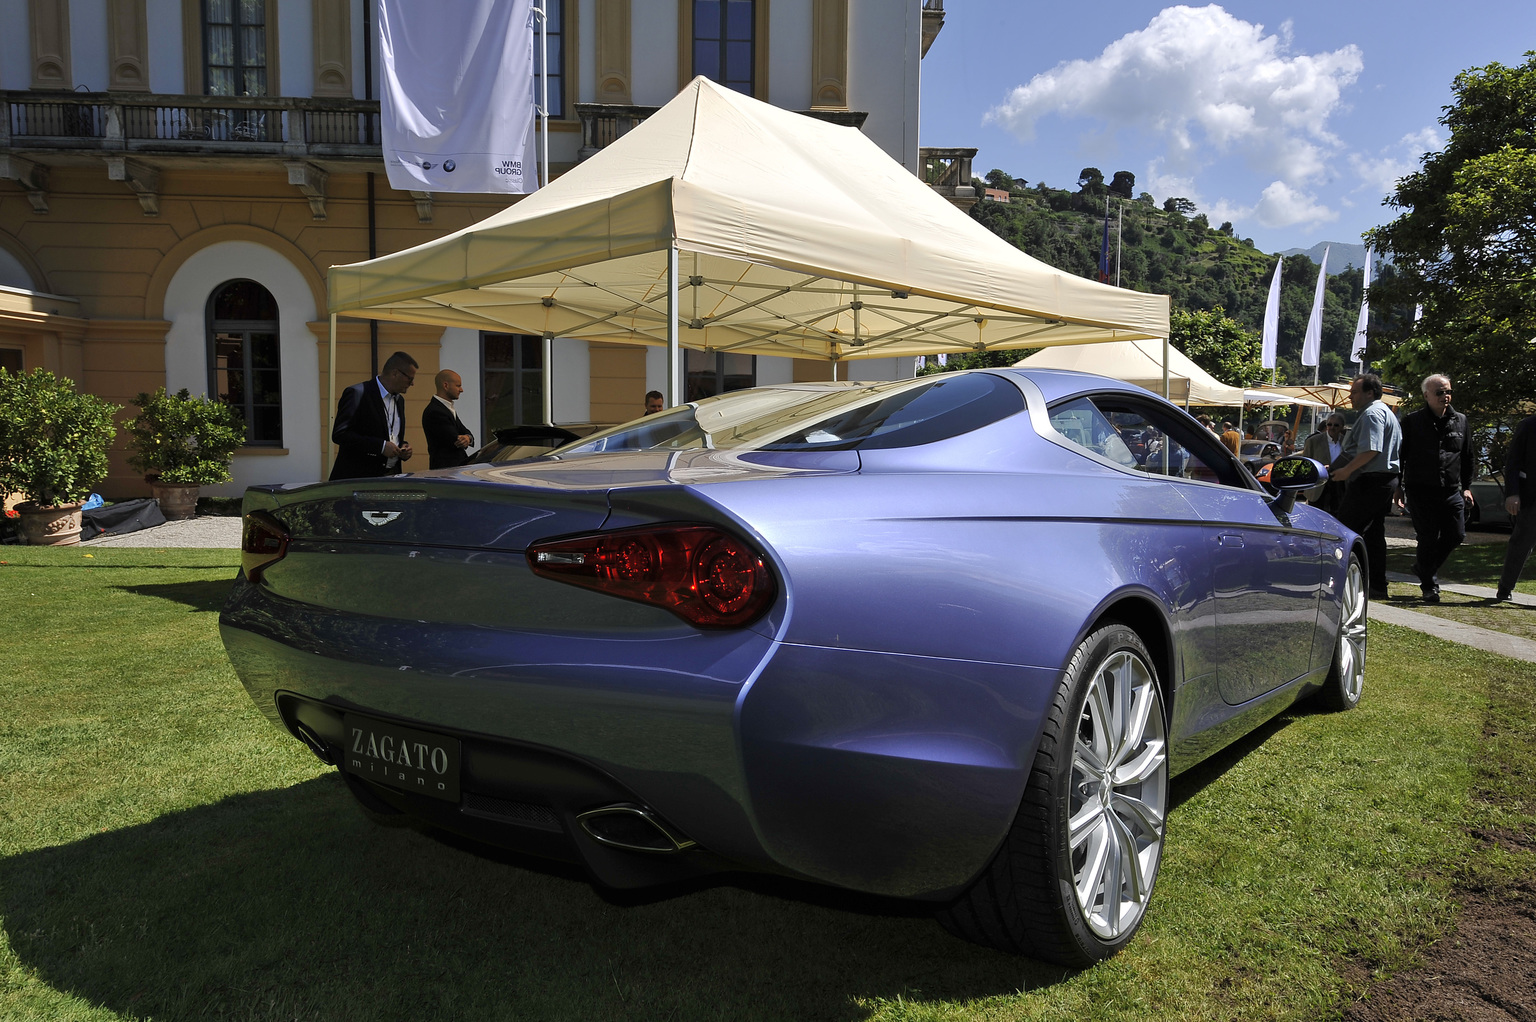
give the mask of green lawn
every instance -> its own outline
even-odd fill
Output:
[[[1324,1019],[1414,956],[1453,921],[1457,887],[1500,895],[1536,872],[1536,857],[1515,842],[1476,839],[1484,833],[1536,835],[1536,775],[1526,757],[1536,742],[1536,667],[1450,646],[1409,631],[1373,624],[1366,701],[1353,714],[1290,713],[1175,782],[1169,845],[1154,907],[1137,940],[1115,960],[1075,974],[960,943],[913,907],[770,879],[723,882],[610,901],[573,873],[367,822],[333,774],[259,716],[234,677],[217,638],[216,611],[237,563],[234,551],[52,550],[0,547],[5,668],[0,678],[0,1019],[103,1019]]]

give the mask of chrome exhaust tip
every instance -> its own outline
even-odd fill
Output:
[[[646,807],[632,803],[620,803],[586,811],[577,815],[577,819],[588,835],[601,844],[630,851],[658,854],[671,854],[695,847],[696,842],[674,832],[659,817]]]
[[[294,733],[325,765],[336,765],[337,759],[331,751],[331,747],[310,728],[300,721],[294,721],[291,726]]]

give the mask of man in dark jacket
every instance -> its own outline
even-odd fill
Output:
[[[1507,547],[1505,560],[1495,600],[1509,600],[1527,559],[1536,545],[1536,415],[1523,420],[1517,427],[1509,448],[1504,471],[1505,508],[1515,522]],[[1530,507],[1530,514],[1521,512]]]
[[[402,462],[412,457],[411,445],[404,439],[404,393],[412,385],[417,368],[416,360],[404,352],[396,352],[388,358],[377,377],[346,388],[339,399],[332,440],[339,448],[330,476],[331,480],[387,476],[400,473]]]
[[[435,376],[436,393],[422,413],[422,427],[429,453],[429,468],[436,469],[461,466],[469,462],[468,450],[473,446],[474,436],[457,415],[455,403],[464,390],[459,373],[445,369]]]
[[[1435,373],[1421,383],[1426,406],[1402,419],[1403,434],[1400,452],[1403,479],[1395,497],[1400,505],[1406,500],[1417,538],[1417,552],[1414,567],[1425,603],[1439,603],[1441,592],[1436,574],[1451,551],[1465,539],[1465,507],[1470,502],[1473,455],[1467,418],[1451,407],[1452,387],[1449,377]]]

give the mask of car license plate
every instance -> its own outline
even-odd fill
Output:
[[[461,743],[456,739],[353,714],[345,714],[346,748],[341,767],[359,777],[405,791],[454,802],[460,801],[460,777]]]

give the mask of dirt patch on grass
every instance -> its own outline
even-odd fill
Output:
[[[1466,896],[1453,931],[1427,951],[1421,968],[1399,974],[1370,990],[1368,998],[1348,1004],[1343,1014],[1347,1022],[1381,1022],[1463,1020],[1474,1022],[1536,1021],[1536,888],[1524,888],[1510,900],[1492,900],[1479,896]]]

